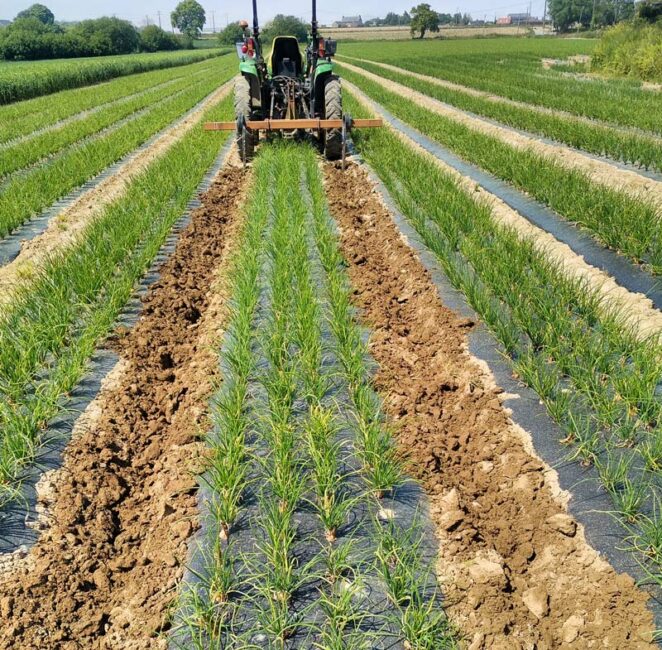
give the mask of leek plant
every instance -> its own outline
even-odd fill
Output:
[[[399,72],[384,68],[366,61],[352,60],[352,63],[368,71],[399,83],[452,106],[495,120],[512,127],[550,138],[578,149],[598,155],[604,155],[618,161],[637,164],[647,169],[662,171],[662,144],[659,137],[593,121],[579,120],[570,115],[542,112],[534,107],[515,105],[475,96],[460,90],[447,88],[410,76],[404,68]]]
[[[180,66],[222,55],[228,51],[216,50],[197,50],[132,54],[107,57],[93,57],[65,60],[59,59],[53,60],[1,63],[0,104],[6,104],[53,93],[66,89],[77,88],[94,84],[118,77],[158,69]]]
[[[357,83],[366,94],[389,110],[397,117],[465,159],[513,185],[559,213],[563,217],[584,227],[601,243],[622,253],[637,263],[646,264],[654,274],[662,273],[662,239],[659,226],[660,215],[654,206],[617,190],[595,184],[583,173],[569,169],[547,157],[528,150],[522,151],[497,138],[480,133],[449,118],[444,117],[390,91],[360,75],[343,70],[344,77]]]
[[[214,522],[208,544],[219,566],[206,568],[202,590],[181,596],[184,615],[179,619],[193,639],[202,639],[211,647],[288,647],[292,642],[323,649],[384,647],[391,635],[416,644],[417,628],[422,640],[439,616],[437,604],[424,616],[427,598],[414,610],[407,604],[392,604],[390,618],[370,611],[367,583],[379,581],[378,550],[383,543],[383,525],[371,519],[355,526],[374,535],[357,548],[350,515],[379,509],[383,498],[403,481],[403,471],[370,382],[365,348],[356,325],[339,249],[324,207],[324,194],[312,149],[291,144],[275,145],[261,150],[253,165],[253,186],[247,202],[245,233],[233,267],[233,308],[222,359],[227,370],[219,395],[212,403],[216,430],[207,438],[211,448],[209,501]],[[233,525],[239,518],[250,533],[245,548],[238,548]],[[345,396],[350,397],[350,414],[345,405]],[[424,574],[415,571],[413,583]],[[349,431],[356,440],[345,439]]]
[[[147,89],[183,78],[197,76],[204,70],[211,66],[217,68],[225,63],[223,59],[212,59],[172,68],[139,73],[114,79],[103,84],[61,91],[56,95],[44,96],[8,105],[0,106],[0,119],[3,123],[0,141],[5,146],[11,141],[18,139],[31,139],[43,131],[83,117],[112,103],[119,103]]]
[[[96,346],[110,331],[116,318],[131,295],[136,283],[150,265],[217,153],[217,144],[198,126],[132,181],[123,197],[108,206],[100,216],[83,231],[71,247],[55,255],[18,288],[15,298],[0,319],[0,501],[12,497],[23,467],[32,460],[40,442],[41,433],[49,421],[66,407],[66,396],[83,374]],[[208,119],[229,113],[231,103],[227,99],[222,105],[206,111]]]
[[[33,167],[25,173],[9,179],[0,195],[0,237],[4,237],[14,229],[54,202],[133,150],[187,111],[218,87],[219,79],[211,77],[197,82],[181,94],[165,98],[160,104],[151,107],[134,119],[126,122],[119,128],[71,149],[50,164]],[[232,72],[228,66],[225,79],[230,79]]]
[[[639,340],[617,314],[605,311],[598,293],[582,282],[570,279],[529,240],[522,239],[511,229],[494,222],[489,208],[457,185],[455,180],[386,130],[376,133],[355,135],[356,145],[377,172],[426,245],[432,250],[452,283],[462,292],[499,339],[513,365],[516,376],[536,390],[552,416],[566,432],[565,444],[585,464],[596,464],[604,486],[613,497],[615,507],[630,528],[650,516],[650,507],[658,498],[662,403],[658,387],[662,372],[662,340],[653,334],[648,340]],[[351,100],[352,113],[361,116],[362,108]],[[434,185],[434,196],[425,190]]]
[[[71,146],[79,146],[93,137],[107,133],[114,127],[118,127],[127,120],[161,104],[165,99],[184,92],[200,80],[196,77],[192,79],[186,77],[168,82],[135,94],[118,102],[113,102],[75,121],[69,122],[59,128],[45,131],[27,140],[23,139],[16,143],[0,148],[0,179],[11,174],[39,163],[44,164],[45,159],[50,158]],[[208,66],[205,72],[213,75],[212,67]]]
[[[588,40],[574,42],[549,39],[502,39],[443,41],[382,42],[354,44],[343,43],[342,54],[388,63],[416,72],[437,77],[499,96],[535,105],[563,111],[617,125],[627,126],[662,134],[662,117],[659,110],[659,96],[642,88],[642,84],[634,79],[608,79],[572,73],[574,69],[585,73],[581,66],[556,66],[548,70],[542,66],[542,58],[562,59],[579,54],[590,54],[595,42]]]

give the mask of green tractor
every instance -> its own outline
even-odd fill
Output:
[[[240,23],[244,31],[244,41],[237,43],[237,52],[240,59],[240,75],[236,78],[234,91],[235,123],[220,122],[204,125],[209,130],[224,130],[235,129],[238,152],[244,164],[251,160],[262,131],[267,133],[280,132],[287,137],[309,137],[315,140],[328,160],[342,159],[344,165],[347,137],[351,128],[381,126],[381,120],[353,120],[343,112],[340,78],[333,72],[332,58],[336,51],[336,41],[319,36],[316,17],[316,0],[312,0],[312,17],[310,39],[303,55],[295,36],[279,36],[274,39],[268,62],[263,57],[257,13],[257,0],[253,0],[253,25],[251,34],[246,21]]]

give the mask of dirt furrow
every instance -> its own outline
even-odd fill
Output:
[[[386,127],[391,129],[403,142],[439,167],[445,173],[451,175],[460,187],[473,198],[484,202],[490,209],[496,223],[514,229],[522,239],[530,239],[538,250],[557,264],[559,269],[569,277],[584,282],[602,297],[602,306],[607,314],[617,313],[630,328],[632,332],[642,340],[662,331],[662,312],[655,308],[651,300],[643,294],[631,292],[619,284],[607,273],[589,264],[566,244],[559,241],[550,233],[534,225],[502,200],[460,173],[455,169],[426,150],[419,144],[387,122]],[[348,88],[354,97],[372,112],[375,106],[374,102],[354,85],[345,81],[344,86]]]
[[[187,557],[187,540],[197,525],[196,470],[200,469],[202,448],[198,436],[206,427],[206,404],[217,370],[217,355],[212,344],[220,339],[227,308],[224,278],[241,222],[240,204],[246,180],[245,171],[232,167],[220,173],[180,237],[175,251],[160,270],[160,277],[146,295],[140,320],[131,331],[118,333],[113,342],[121,356],[116,372],[95,404],[94,412],[68,445],[63,466],[50,484],[54,502],[47,505],[50,525],[25,559],[0,576],[1,648],[54,648],[67,650],[82,647],[131,649],[165,647],[166,641],[157,634],[167,626],[167,614]]]
[[[396,421],[398,444],[428,496],[439,542],[438,573],[445,587],[449,614],[460,627],[469,648],[540,649],[575,647],[643,648],[654,647],[649,640],[654,621],[646,607],[647,595],[637,589],[629,575],[619,575],[585,541],[583,530],[565,509],[567,495],[560,491],[555,472],[535,455],[529,434],[513,424],[500,400],[500,391],[487,367],[467,352],[467,333],[474,325],[443,306],[430,277],[393,222],[366,173],[354,165],[343,173],[336,166],[326,165],[326,188],[331,210],[340,227],[343,252],[347,260],[356,303],[371,330],[370,349],[379,366],[375,381],[389,415]]]
[[[345,55],[340,55],[340,60],[350,60],[367,63],[397,73],[410,76],[425,82],[475,97],[487,100],[493,103],[499,103],[537,112],[541,114],[565,118],[590,125],[603,127],[618,133],[624,131],[646,136],[662,146],[662,138],[654,133],[635,128],[630,128],[626,126],[615,126],[614,124],[561,110],[553,109],[545,106],[527,103],[491,93],[436,77],[422,74],[403,68],[382,62],[355,57],[349,57]]]
[[[403,85],[343,61],[343,65],[353,72],[360,74],[377,83],[388,90],[413,101],[418,105],[442,116],[455,121],[473,130],[498,139],[516,149],[529,151],[547,158],[560,165],[583,173],[593,182],[608,188],[622,191],[653,206],[662,214],[662,183],[636,173],[590,157],[562,145],[549,144],[494,124],[480,118],[471,116],[461,110],[441,102]]]
[[[111,175],[80,196],[75,202],[63,210],[50,221],[45,231],[33,239],[24,244],[19,255],[10,263],[0,268],[0,304],[6,304],[11,301],[13,290],[25,276],[29,277],[38,266],[52,254],[72,245],[79,233],[111,203],[119,198],[136,175],[145,169],[155,160],[165,154],[167,150],[184,137],[200,120],[204,112],[227,97],[231,90],[233,83],[227,82],[212,93],[197,106],[194,111],[176,122],[147,147],[139,151],[122,165]]]

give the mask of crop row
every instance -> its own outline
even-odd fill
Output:
[[[646,263],[655,274],[662,272],[662,240],[659,236],[659,216],[654,207],[618,191],[593,183],[586,174],[569,169],[549,158],[529,150],[519,150],[499,139],[479,132],[448,118],[421,107],[359,74],[343,70],[344,78],[354,82],[370,97],[400,119],[470,162],[511,183],[570,221],[581,224],[605,245],[622,253],[639,263]]]
[[[634,127],[662,134],[662,118],[657,94],[643,90],[640,83],[633,81],[581,77],[564,71],[542,69],[541,58],[545,56],[565,56],[585,51],[586,44],[552,47],[536,40],[528,43],[505,38],[502,44],[472,40],[465,43],[436,42],[416,43],[390,43],[347,45],[342,48],[344,54],[387,63],[419,73],[436,77],[518,101],[539,105],[620,125]]]
[[[380,522],[375,516],[384,497],[402,482],[402,470],[394,452],[392,440],[382,421],[365,364],[365,349],[352,314],[350,296],[312,149],[291,146],[262,151],[256,162],[253,190],[246,208],[247,225],[233,271],[234,308],[221,363],[227,368],[220,397],[213,405],[216,427],[209,439],[213,454],[206,480],[211,488],[207,567],[199,575],[203,586],[184,592],[182,626],[187,635],[186,647],[252,647],[261,634],[272,648],[285,648],[288,639],[299,639],[305,648],[383,648],[384,639],[393,636],[420,650],[454,646],[447,622],[427,585],[416,532],[404,531],[398,524]],[[379,583],[390,604],[385,609],[373,593]],[[369,532],[368,547],[358,548],[358,538]],[[351,514],[367,510],[361,527]],[[241,533],[249,528],[253,542]],[[350,397],[348,410],[339,405]]]
[[[639,132],[626,130],[598,123],[578,120],[564,114],[555,114],[521,106],[476,96],[463,91],[444,87],[413,77],[403,68],[400,73],[366,61],[352,60],[353,63],[373,73],[392,80],[438,100],[457,107],[498,121],[510,126],[544,136],[597,155],[604,155],[623,162],[636,164],[662,172],[662,145],[659,138],[651,137]]]
[[[657,384],[662,373],[662,341],[653,335],[646,341],[638,340],[616,315],[605,314],[598,292],[581,282],[571,280],[528,239],[522,239],[515,231],[494,221],[489,208],[460,188],[429,159],[412,150],[391,132],[355,134],[356,145],[381,177],[402,210],[430,249],[434,252],[452,283],[462,292],[499,339],[512,362],[516,375],[539,394],[550,414],[566,431],[570,454],[588,464],[594,464],[624,521],[633,528],[633,541],[660,566],[662,562],[662,521],[655,512],[662,467],[662,401]],[[365,109],[352,99],[348,102],[355,115],[365,114]]]
[[[191,108],[232,76],[233,71],[229,65],[225,65],[222,70],[201,79],[187,89],[166,97],[159,102],[136,114],[116,129],[112,129],[77,146],[72,147],[53,159],[8,179],[0,196],[0,236],[4,236],[69,192],[97,174],[109,165],[126,155]]]
[[[0,317],[0,502],[13,498],[20,481],[22,468],[33,459],[39,447],[41,433],[47,424],[66,404],[66,396],[83,374],[96,345],[110,330],[116,317],[131,294],[136,282],[146,270],[218,152],[218,140],[208,137],[199,125],[131,182],[124,195],[106,208],[100,216],[80,234],[72,246],[52,257],[18,288],[13,300]],[[207,111],[202,119],[227,119],[231,113],[231,103],[227,100]]]
[[[225,52],[218,50],[198,50],[122,55],[118,56],[32,62],[14,62],[1,64],[0,93],[0,105],[53,93],[61,90],[96,84],[113,78],[147,71],[184,65],[221,55]]]
[[[57,153],[61,155],[71,146],[79,146],[92,136],[99,136],[113,127],[118,127],[128,119],[138,115],[144,109],[156,108],[162,100],[176,96],[192,86],[200,80],[183,77],[136,94],[117,103],[113,102],[97,111],[92,112],[75,121],[37,135],[26,142],[22,141],[0,149],[0,178],[19,170],[26,168]],[[216,70],[210,66],[206,71],[210,77]]]
[[[17,139],[29,139],[47,129],[56,128],[60,124],[75,120],[112,102],[120,102],[142,91],[187,76],[196,76],[220,59],[206,60],[200,62],[176,67],[135,74],[111,80],[103,84],[62,91],[54,95],[44,96],[7,105],[0,106],[0,119],[3,123],[3,128],[0,134],[0,143],[4,143]]]

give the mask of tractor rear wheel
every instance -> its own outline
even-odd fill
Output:
[[[246,121],[250,120],[252,116],[250,85],[249,81],[243,75],[235,79],[234,94],[234,107],[237,120],[241,117]],[[237,149],[242,162],[248,162],[253,158],[255,147],[257,140],[257,134],[246,128],[239,128],[238,126],[236,136]]]
[[[342,110],[342,100],[340,78],[331,75],[324,81],[324,95],[325,119],[342,119],[343,115]],[[329,160],[338,160],[342,155],[342,129],[337,128],[324,131],[324,155]]]

